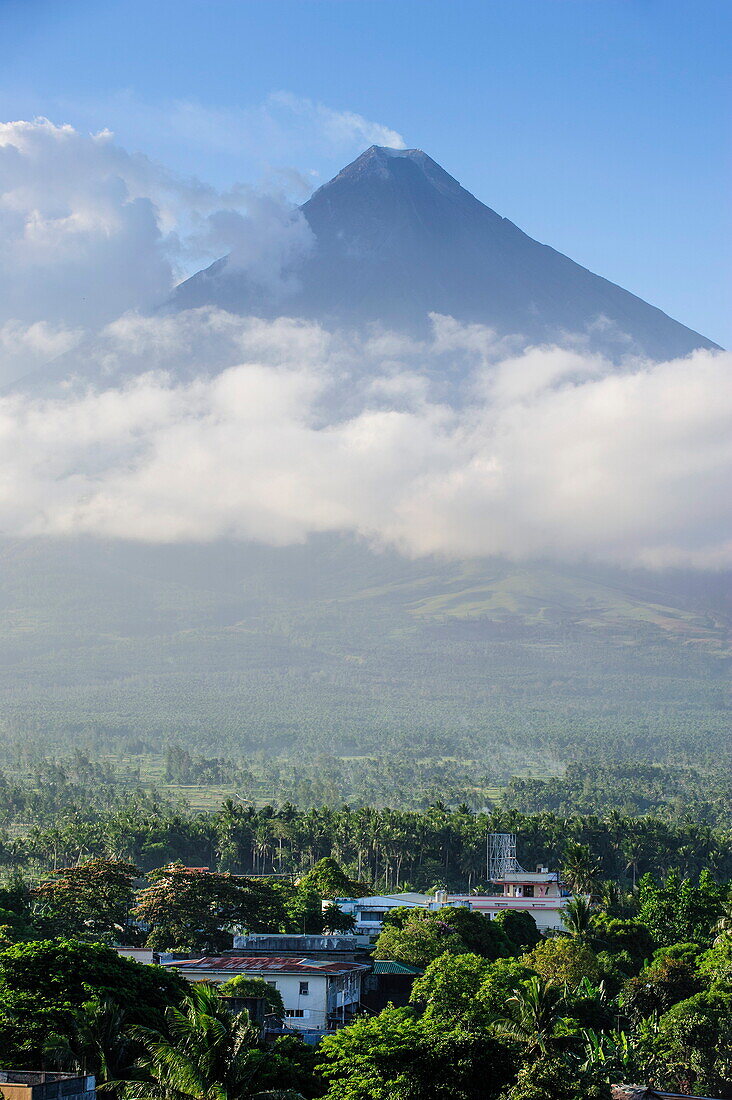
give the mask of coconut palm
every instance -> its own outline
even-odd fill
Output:
[[[577,939],[587,940],[591,937],[592,929],[592,918],[596,908],[588,896],[579,894],[567,901],[561,911],[561,920],[568,934]]]
[[[557,988],[544,984],[536,974],[522,984],[507,1001],[512,1013],[494,1022],[493,1028],[500,1033],[524,1040],[528,1045],[529,1052],[547,1054],[553,1045],[554,1034],[560,1018],[564,1001],[561,993]]]
[[[474,880],[481,876],[487,877],[485,844],[476,843],[475,845],[468,845],[462,851],[459,864],[461,873],[467,876],[467,888],[469,894],[471,892]]]
[[[618,883],[612,880],[603,880],[595,889],[594,897],[600,909],[604,911],[608,916],[617,917],[624,917],[633,912],[633,899],[627,892],[623,891]]]
[[[592,853],[589,846],[574,842],[570,842],[566,845],[562,865],[562,878],[575,891],[588,894],[592,893],[594,884],[600,871],[600,861]]]
[[[124,1092],[125,1100],[245,1100],[254,1096],[267,1068],[268,1054],[257,1047],[258,1036],[246,1013],[232,1014],[214,986],[203,983],[193,986],[180,1008],[169,1008],[166,1013],[166,1033],[138,1028],[133,1033],[145,1048],[138,1064],[143,1079],[127,1081]]]
[[[121,1081],[131,1073],[135,1056],[135,1045],[127,1031],[127,1012],[110,998],[95,997],[74,1012],[63,1034],[51,1033],[44,1043],[44,1055],[60,1069],[95,1074],[99,1091],[114,1095],[118,1093]]]

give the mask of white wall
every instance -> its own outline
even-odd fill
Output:
[[[260,978],[276,988],[281,995],[286,1012],[302,1012],[302,1016],[285,1016],[288,1027],[307,1029],[326,1029],[329,1016],[340,1015],[340,1010],[349,1006],[357,1006],[360,1001],[363,970],[340,975],[279,973],[272,970],[188,972],[182,966],[179,971],[190,980],[223,982],[241,973],[249,977]],[[308,994],[300,993],[302,982],[308,982]]]

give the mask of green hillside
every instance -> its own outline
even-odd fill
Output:
[[[291,759],[304,765],[317,754],[346,759],[404,755],[409,761],[454,759],[498,782],[516,771],[549,774],[577,757],[685,760],[719,759],[728,753],[730,648],[727,578],[632,574],[594,568],[496,562],[411,561],[344,540],[322,538],[299,547],[280,549],[247,546],[152,547],[96,543],[4,542],[0,552],[0,705],[11,740],[58,750],[74,745],[98,752],[160,751],[170,741],[230,758]]]

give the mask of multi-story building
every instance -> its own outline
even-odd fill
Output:
[[[478,896],[462,895],[448,895],[448,900],[453,903],[467,903],[473,911],[477,911],[492,919],[507,910],[529,913],[535,921],[540,932],[555,931],[562,929],[562,913],[570,895],[562,886],[558,872],[549,872],[547,867],[540,866],[533,872],[520,870],[505,871],[502,876],[494,879],[494,884],[503,887],[503,894]]]
[[[494,886],[502,888],[502,893],[481,895],[465,894],[450,894],[440,889],[432,895],[411,892],[400,894],[337,899],[336,903],[343,912],[353,915],[356,921],[356,931],[374,936],[381,932],[385,915],[397,907],[416,908],[433,912],[447,906],[462,906],[492,918],[507,910],[529,913],[534,919],[540,932],[557,931],[563,929],[562,912],[572,894],[563,887],[558,873],[551,871],[545,866],[538,866],[534,872],[524,871],[516,857],[516,837],[512,834],[489,834],[487,866],[489,880]]]
[[[371,970],[368,964],[333,960],[287,957],[226,955],[192,960],[172,960],[162,965],[175,968],[190,981],[208,981],[220,983],[239,975],[263,979],[281,994],[285,1010],[285,1022],[288,1026],[302,1030],[333,1031],[350,1022],[359,1009],[363,976]]]

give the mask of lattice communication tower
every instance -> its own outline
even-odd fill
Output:
[[[489,833],[487,839],[487,854],[488,876],[489,881],[495,881],[503,879],[507,874],[523,872],[523,869],[516,858],[516,834],[510,833]]]

